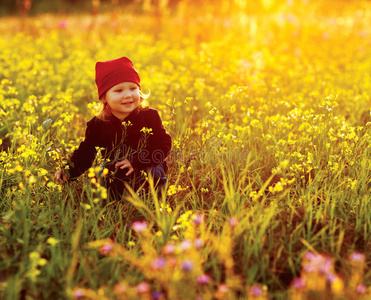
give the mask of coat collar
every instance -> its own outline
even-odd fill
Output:
[[[111,113],[109,118],[110,122],[115,123],[117,123],[122,124],[123,122],[134,121],[139,113],[140,113],[141,108],[137,107],[122,121]]]

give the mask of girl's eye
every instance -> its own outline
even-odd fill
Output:
[[[118,93],[122,92],[122,89],[119,89],[115,91]]]
[[[133,91],[137,89],[137,87],[131,87],[132,92]]]

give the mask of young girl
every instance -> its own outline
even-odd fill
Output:
[[[110,171],[105,178],[105,184],[110,191],[110,195],[116,198],[121,196],[125,187],[124,182],[136,183],[143,177],[141,171],[151,172],[156,183],[165,184],[167,167],[165,160],[171,149],[171,138],[164,128],[158,112],[154,109],[141,107],[141,102],[146,96],[141,93],[140,78],[131,61],[125,57],[96,63],[96,75],[95,80],[98,90],[99,99],[103,104],[103,110],[88,122],[84,140],[73,153],[65,170],[59,170],[55,173],[55,177],[58,182],[64,182],[74,180],[91,167],[97,153],[97,147],[105,149],[101,152],[105,162],[103,166]]]

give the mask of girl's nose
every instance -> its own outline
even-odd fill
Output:
[[[124,98],[130,98],[131,97],[131,93],[127,92],[125,93],[124,94]]]

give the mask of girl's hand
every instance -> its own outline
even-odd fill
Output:
[[[61,169],[56,171],[54,176],[55,178],[58,183],[66,183],[67,181],[67,177],[63,170],[62,171]]]
[[[134,169],[131,164],[128,160],[129,159],[125,159],[125,160],[117,162],[115,165],[116,168],[120,168],[119,167],[122,169],[127,168],[130,170],[125,174],[127,176],[131,174],[134,170]]]

